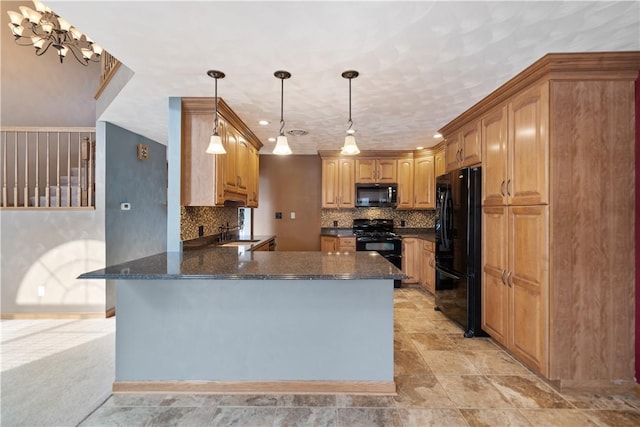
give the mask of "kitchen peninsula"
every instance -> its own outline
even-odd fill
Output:
[[[239,245],[235,247],[212,246],[180,252],[167,252],[83,274],[79,277],[116,280],[116,377],[113,392],[154,391],[180,392],[275,392],[288,393],[323,392],[394,393],[393,365],[393,282],[405,276],[376,252],[355,252],[347,253],[250,251],[248,246]]]

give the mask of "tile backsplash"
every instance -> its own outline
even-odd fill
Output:
[[[406,228],[433,228],[435,224],[435,210],[398,210],[386,208],[358,208],[356,209],[321,209],[321,227],[325,228],[330,227],[334,227],[334,221],[337,221],[337,228],[351,228],[353,224],[353,219],[359,218],[374,219],[393,219],[395,227],[401,227],[401,221],[404,220]]]
[[[238,225],[238,207],[207,207],[181,206],[181,240],[191,240],[199,237],[198,232],[199,226],[204,226],[204,236],[212,235],[220,233],[219,227],[228,225],[233,227]]]

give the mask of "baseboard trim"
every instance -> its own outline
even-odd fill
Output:
[[[635,381],[627,380],[612,381],[608,380],[556,380],[550,382],[559,392],[578,392],[601,393],[621,393],[632,392],[637,389],[638,385]]]
[[[5,320],[32,319],[88,319],[105,318],[105,312],[45,312],[41,313],[0,313],[0,319]]]
[[[248,394],[339,394],[359,394],[396,395],[396,387],[395,382],[373,381],[130,381],[117,381],[113,383],[112,392],[117,393],[137,392],[206,393]]]
[[[110,307],[112,308],[107,309],[105,314],[106,318],[110,318],[115,316],[116,315],[116,311],[115,307]]]

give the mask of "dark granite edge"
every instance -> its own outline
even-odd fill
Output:
[[[191,250],[200,249],[213,246],[219,246],[236,241],[258,240],[254,242],[246,241],[246,245],[241,246],[247,246],[251,248],[257,248],[276,238],[276,235],[266,235],[234,236],[230,239],[222,242],[218,241],[218,235],[211,235],[209,236],[205,236],[194,239],[182,241],[182,246],[183,250]]]

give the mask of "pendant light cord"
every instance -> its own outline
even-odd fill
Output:
[[[214,101],[215,107],[214,128],[214,135],[218,135],[218,108],[217,87],[217,78],[214,78],[215,84],[214,83],[215,91]]]
[[[351,84],[352,78],[349,78],[349,116],[348,123],[349,125],[348,130],[351,130],[353,122],[352,123],[351,110]]]
[[[281,78],[281,107],[280,134],[282,137],[284,134],[283,132],[285,124],[283,117],[283,106],[284,88],[283,90],[284,84],[284,80],[285,79]]]

